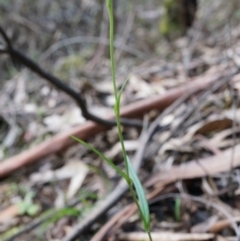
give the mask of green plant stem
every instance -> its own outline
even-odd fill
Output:
[[[134,201],[136,204],[140,214],[140,216],[143,222],[146,222],[144,221],[145,219],[143,213],[141,212],[141,208],[140,208],[138,200],[135,192],[131,183],[128,182],[129,189]],[[145,230],[147,233],[150,241],[154,241],[152,239],[150,230]],[[146,226],[145,224],[144,226]]]
[[[181,199],[180,198],[176,198],[175,201],[175,218],[177,222],[180,222],[181,218]]]
[[[115,64],[114,55],[114,22],[113,7],[112,0],[107,0],[108,11],[110,24],[109,39],[110,37],[110,53],[111,69],[113,85],[115,98],[116,102],[115,109],[116,119],[118,131],[119,138],[121,143],[122,150],[125,166],[127,176],[129,176],[129,171],[127,163],[126,151],[125,148],[122,133],[120,119],[120,110],[119,112],[120,106],[120,98],[118,98],[118,94],[116,80]]]
[[[134,201],[136,204],[140,214],[140,216],[143,222],[144,222],[145,218],[144,220],[144,216],[142,212],[141,213],[141,209],[138,201],[137,196],[133,188],[133,185],[130,183],[128,183],[129,189]]]
[[[148,234],[148,236],[150,241],[153,241],[150,231],[146,233]]]
[[[129,189],[134,201],[136,204],[140,214],[140,216],[142,220],[144,225],[143,225],[145,230],[148,234],[150,241],[152,241],[151,232],[150,234],[149,209],[146,216],[146,214],[145,209],[141,209],[140,205],[141,205],[145,206],[146,198],[145,196],[143,201],[142,197],[139,204],[139,202],[136,193],[133,187],[133,183],[136,189],[137,187],[137,192],[138,196],[143,197],[140,195],[144,194],[144,190],[142,193],[141,189],[142,187],[137,177],[134,173],[134,180],[130,179],[129,176],[129,172],[128,159],[125,147],[121,128],[120,117],[120,101],[122,92],[127,82],[126,80],[123,85],[123,86],[119,92],[119,94],[117,90],[116,75],[115,69],[114,48],[114,25],[113,4],[113,0],[106,0],[108,11],[109,17],[109,21],[110,27],[109,25],[110,53],[110,57],[111,67],[112,79],[114,91],[115,101],[116,101],[114,109],[115,112],[118,131],[118,133],[122,149],[123,158],[124,160],[127,178],[125,177],[126,180],[129,187]],[[131,166],[131,175],[135,172],[133,171]]]
[[[115,100],[117,100],[117,91],[116,78],[115,69],[114,52],[114,24],[113,7],[112,0],[107,0],[108,5],[108,9],[110,25],[109,31],[110,45],[110,53],[111,69],[113,85],[114,90]]]

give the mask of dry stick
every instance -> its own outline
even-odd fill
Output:
[[[71,145],[76,143],[69,137],[73,135],[81,139],[85,140],[104,130],[107,130],[108,128],[93,122],[89,121],[80,126],[74,127],[69,130],[56,135],[48,140],[45,141],[40,144],[33,147],[17,155],[11,157],[0,163],[0,178],[6,177],[15,171],[22,167],[30,164],[35,162],[40,159],[51,154],[56,153]],[[222,72],[214,75],[208,76],[199,77],[184,86],[179,87],[171,90],[162,96],[158,96],[142,100],[121,108],[121,116],[126,116],[130,117],[143,115],[153,109],[163,110],[181,96],[187,92],[190,92],[196,90],[201,90],[206,88],[213,82],[217,81],[222,75]],[[114,114],[113,113],[107,118],[113,118]]]
[[[88,228],[104,213],[114,205],[115,205],[117,201],[121,198],[128,189],[128,186],[125,180],[122,180],[114,190],[105,200],[98,203],[95,207],[92,213],[89,214],[87,218],[74,227],[74,230],[61,241],[74,241],[77,237],[77,236],[83,232]],[[140,143],[139,147],[136,152],[133,159],[133,164],[137,173],[142,162],[147,144],[153,135],[154,131],[159,125],[159,120],[173,111],[188,98],[199,90],[194,90],[186,96],[184,96],[179,100],[177,100],[158,117],[150,126],[147,132],[143,132]]]
[[[37,74],[71,97],[78,105],[80,108],[82,112],[83,117],[84,117],[88,120],[90,120],[98,123],[103,125],[114,126],[116,125],[116,121],[113,119],[104,119],[93,114],[89,112],[85,101],[81,94],[82,93],[77,92],[66,84],[63,81],[47,72],[44,70],[36,63],[28,57],[19,51],[12,47],[10,39],[7,36],[4,30],[0,27],[0,32],[7,45],[7,48],[5,49],[12,59],[14,59],[18,61],[25,66],[30,69]],[[142,127],[142,121],[138,120],[135,120],[121,119],[121,124],[126,126],[135,127]]]
[[[117,228],[118,222],[121,221],[129,220],[130,217],[137,211],[137,207],[135,203],[132,203],[124,208],[124,209],[115,214],[108,222],[104,224],[98,232],[92,237],[90,241],[99,241],[106,240],[106,237],[108,233],[111,229],[112,232],[113,227],[116,228]]]
[[[214,239],[215,235],[214,234],[206,233],[186,233],[172,232],[155,231],[151,232],[152,239],[155,241],[170,241],[174,240],[183,241],[208,241]],[[140,231],[136,232],[123,232],[118,235],[116,239],[116,240],[121,241],[135,241],[148,240],[148,237],[146,233]]]

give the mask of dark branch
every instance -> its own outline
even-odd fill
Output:
[[[111,126],[115,126],[117,121],[113,120],[106,120],[99,117],[89,112],[85,101],[81,95],[81,94],[77,92],[63,82],[63,81],[47,72],[44,70],[36,63],[28,57],[19,51],[12,47],[11,43],[4,30],[0,27],[0,32],[6,42],[7,46],[8,47],[4,50],[0,51],[0,53],[8,53],[11,57],[11,58],[16,60],[39,75],[40,76],[70,96],[74,99],[82,111],[82,115],[88,120],[90,120],[96,122],[100,124]],[[126,126],[137,127],[142,127],[142,121],[134,119],[129,119],[121,118],[121,124]]]
[[[0,32],[3,38],[7,45],[7,48],[10,49],[12,48],[11,42],[7,35],[1,26],[0,27]]]
[[[9,53],[8,52],[8,51],[4,49],[0,49],[0,53],[3,54]]]

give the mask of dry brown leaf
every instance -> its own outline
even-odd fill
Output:
[[[210,133],[214,131],[219,131],[227,129],[231,127],[232,125],[232,120],[231,120],[227,118],[223,118],[223,119],[214,120],[206,123],[197,130],[196,129],[195,135],[198,134],[205,135]]]
[[[213,233],[217,233],[223,229],[227,227],[231,226],[231,224],[230,220],[226,219],[222,220],[220,220],[213,225],[212,226],[209,230],[209,231]],[[231,219],[235,222],[240,222],[240,217],[234,217]]]
[[[203,222],[197,224],[192,227],[191,230],[192,233],[205,233],[215,224],[218,219],[218,217],[216,216],[212,216]]]
[[[3,224],[7,222],[18,215],[19,215],[20,211],[19,213],[19,209],[18,205],[14,205],[10,206],[0,212],[0,224]]]

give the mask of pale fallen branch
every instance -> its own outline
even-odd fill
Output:
[[[146,182],[146,186],[159,185],[167,184],[178,180],[189,179],[197,178],[215,174],[228,171],[232,168],[234,168],[240,165],[240,145],[238,145],[233,148],[230,148],[224,151],[219,154],[210,157],[197,160],[193,160],[185,163],[178,166],[173,166],[169,171],[159,172],[157,173]]]
[[[205,233],[180,233],[160,232],[151,232],[152,239],[155,241],[188,241],[207,240],[215,238],[213,234]],[[132,241],[149,240],[147,234],[142,232],[133,232],[129,233],[121,233],[118,238],[118,240]]]

